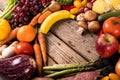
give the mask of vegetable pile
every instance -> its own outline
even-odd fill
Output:
[[[120,0],[108,0],[108,2],[105,1],[107,0],[6,0],[7,4],[7,5],[4,10],[0,15],[0,76],[2,76],[7,80],[31,80],[29,79],[38,80],[52,80],[56,79],[63,80],[115,80],[120,80],[120,58],[120,46],[119,42],[120,34],[120,11],[119,4]],[[76,21],[81,29],[81,36],[84,31],[88,31],[89,32],[97,35],[95,46],[96,50],[100,56],[98,60],[89,62],[70,64],[59,64],[51,66],[47,66],[47,50],[45,38],[46,34],[47,34],[54,23],[64,19],[71,19]]]

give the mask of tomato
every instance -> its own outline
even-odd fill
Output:
[[[119,77],[120,75],[120,59],[119,59],[116,64],[115,67],[115,71]]]
[[[120,18],[118,17],[112,17],[108,18],[108,19],[104,21],[103,26],[102,28],[104,33],[109,33],[113,35],[117,38],[119,38],[120,36]]]
[[[26,54],[31,55],[33,52],[33,48],[31,44],[27,42],[19,42],[15,47],[15,53],[18,54]]]

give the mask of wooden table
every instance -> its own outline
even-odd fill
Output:
[[[96,34],[95,34],[88,32],[83,32],[85,33],[81,35],[80,30],[80,28],[76,21],[68,19],[67,20],[63,20],[59,21],[53,25],[51,29],[47,35],[46,34],[46,39],[48,59],[48,65],[60,64],[75,63],[80,63],[86,61],[92,61],[98,59],[99,56],[97,52],[96,53],[95,44]]]
[[[81,35],[80,28],[80,27],[77,23],[77,22],[73,20],[67,19],[68,20],[63,20],[59,21],[53,25],[49,32],[46,36],[47,53],[48,55],[48,65],[60,64],[75,63],[79,63],[87,61],[92,61],[97,60],[99,56],[95,49],[95,43],[96,35],[92,33],[86,32],[85,33]],[[0,80],[2,80],[1,77],[0,75]]]

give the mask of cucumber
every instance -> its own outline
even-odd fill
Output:
[[[101,22],[102,22],[107,19],[114,16],[119,17],[120,17],[120,10],[117,10],[109,12],[99,15],[98,17],[98,21]]]
[[[72,5],[74,0],[55,0],[58,2],[62,5]]]

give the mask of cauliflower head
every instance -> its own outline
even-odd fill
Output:
[[[108,0],[115,10],[120,10],[120,0]]]
[[[101,14],[105,12],[111,11],[113,8],[108,2],[108,0],[97,0],[93,3],[92,10],[98,13],[99,14]],[[113,1],[114,1],[115,0],[113,0]]]

